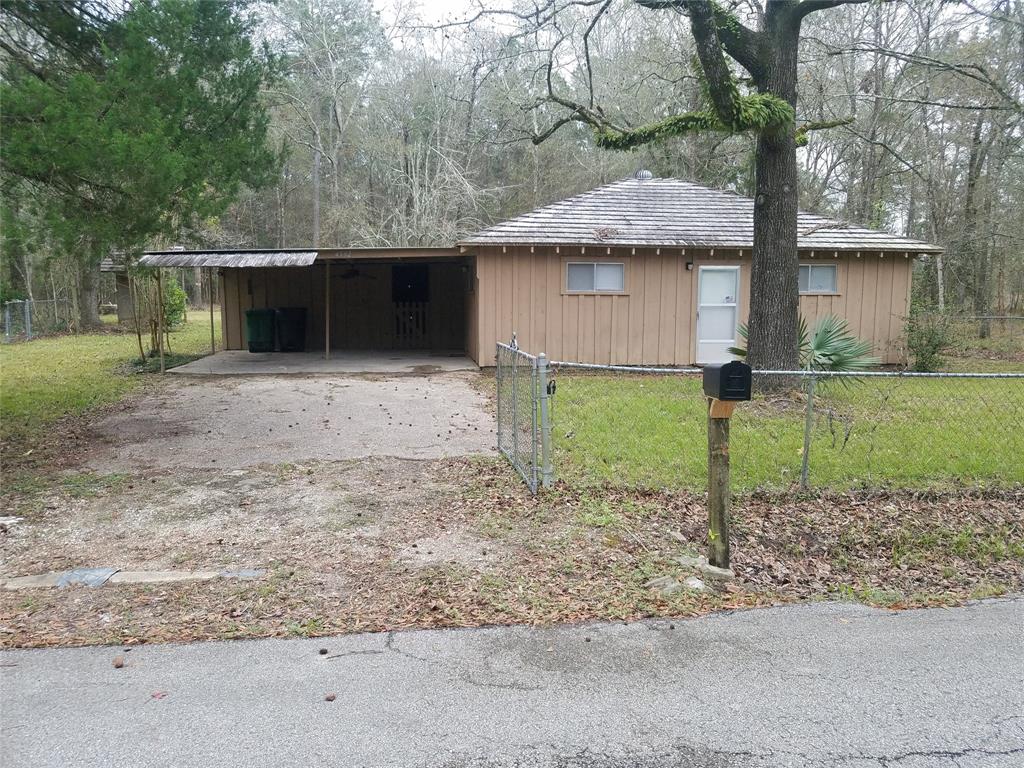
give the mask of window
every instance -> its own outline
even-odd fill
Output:
[[[392,266],[392,303],[423,303],[429,301],[429,267],[425,264],[397,264]]]
[[[568,262],[567,266],[566,285],[567,292],[582,292],[615,293],[624,291],[624,264],[607,262]]]
[[[804,294],[837,294],[837,265],[802,264],[799,268],[799,293]]]

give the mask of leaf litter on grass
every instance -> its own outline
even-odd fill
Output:
[[[268,570],[265,578],[248,583],[227,581],[0,593],[0,644],[11,646],[71,645],[329,634],[413,628],[524,624],[693,616],[717,610],[821,598],[850,599],[896,608],[945,603],[1024,589],[1024,490],[922,494],[905,491],[857,491],[811,495],[763,493],[740,496],[734,502],[732,548],[736,580],[704,591],[681,589],[666,595],[644,585],[665,575],[683,583],[692,572],[685,558],[704,551],[707,522],[702,494],[559,486],[547,493],[532,497],[500,459],[464,459],[420,462],[379,459],[251,469],[233,473],[166,473],[148,478],[120,479],[102,498],[84,497],[44,536],[45,520],[2,544],[5,564],[27,561],[47,547],[95,546],[109,555],[123,549],[143,565],[184,558],[190,567],[239,563]],[[108,521],[99,512],[113,497],[136,511]],[[189,499],[184,510],[168,490],[176,487]],[[371,519],[357,525],[348,524],[360,510]],[[133,530],[131,539],[115,538],[126,526]],[[365,506],[368,493],[379,501]]]

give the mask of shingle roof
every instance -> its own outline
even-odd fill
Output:
[[[676,179],[639,179],[631,178],[609,184],[580,195],[548,205],[475,233],[461,241],[460,245],[562,244],[644,246],[718,247],[752,248],[754,201],[749,198]],[[798,218],[798,248],[803,249],[877,251],[884,250],[919,253],[938,252],[943,250],[935,245],[806,213],[800,212]]]

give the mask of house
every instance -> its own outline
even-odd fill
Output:
[[[732,359],[726,350],[737,343],[737,325],[746,321],[749,305],[754,200],[676,179],[659,179],[641,171],[636,177],[618,181],[482,230],[459,243],[461,250],[474,256],[477,295],[470,312],[481,365],[496,341],[507,340],[514,331],[521,349],[546,353],[550,359],[605,364],[686,366]],[[888,363],[900,362],[904,319],[908,315],[913,258],[942,250],[934,245],[801,212],[798,221],[800,311],[809,323],[830,312],[848,320],[852,333],[871,342],[876,354]]]
[[[521,348],[557,360],[626,365],[690,365],[725,360],[749,309],[753,200],[676,179],[659,179],[640,174],[541,208],[470,235],[451,248],[342,248],[257,251],[153,252],[142,259],[149,266],[208,267],[220,270],[224,349],[245,349],[245,311],[252,308],[306,307],[308,316],[307,350],[416,350],[442,354],[466,354],[482,366],[492,365],[495,343],[516,335]],[[900,361],[904,319],[908,312],[913,259],[942,250],[934,245],[803,213],[799,214],[800,310],[809,322],[831,312],[847,319],[854,334],[871,342],[877,354],[890,364]]]

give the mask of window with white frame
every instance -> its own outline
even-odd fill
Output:
[[[799,270],[799,293],[804,294],[837,294],[837,266],[833,264],[801,264]]]
[[[566,292],[601,293],[619,293],[624,292],[624,263],[606,262],[568,262],[566,274]]]

